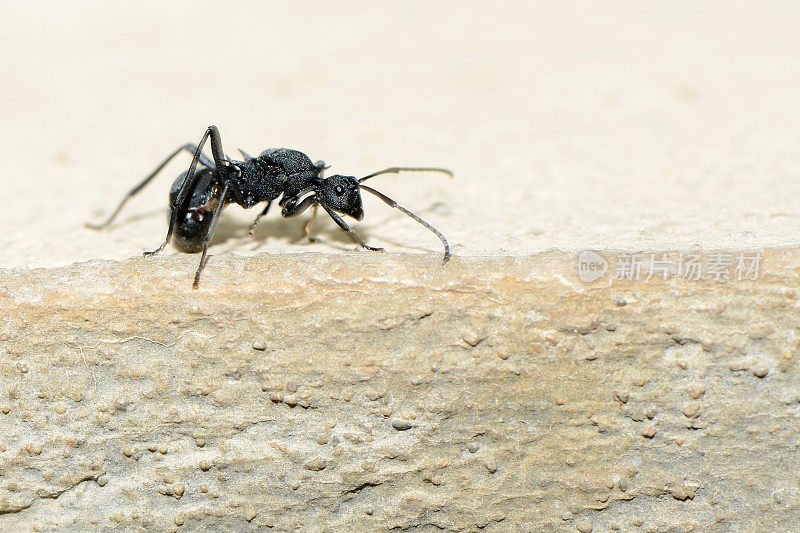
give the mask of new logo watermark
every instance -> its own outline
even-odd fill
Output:
[[[604,276],[608,269],[608,263],[604,258],[594,251],[587,250],[582,252],[579,256],[578,265],[578,274],[581,280],[586,283],[592,282]]]
[[[716,251],[706,254],[699,252],[673,252],[618,254],[614,263],[613,280],[648,281],[654,278],[662,280],[677,278],[688,280],[711,280],[721,282],[751,280],[757,280],[763,255],[760,251],[748,252],[732,252]],[[579,255],[577,272],[583,282],[590,283],[604,277],[609,270],[609,262],[596,251],[586,250]]]

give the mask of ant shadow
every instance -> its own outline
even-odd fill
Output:
[[[252,237],[248,233],[250,224],[242,221],[240,217],[227,217],[223,215],[218,222],[210,245],[222,244],[230,241],[253,242],[252,250],[258,249],[271,240],[284,240],[296,245],[323,244],[342,251],[349,251],[358,246],[352,239],[322,213],[319,213],[312,226],[312,242],[306,239],[304,228],[310,217],[284,218],[265,218],[260,221]],[[164,209],[155,209],[128,216],[111,225],[109,229],[125,227],[140,221],[160,216],[164,218],[166,232],[169,211]],[[380,240],[393,247],[424,251],[430,251],[428,247],[415,246],[405,242],[398,242],[387,235],[381,235]],[[378,221],[374,221],[371,226],[380,227],[389,222],[398,219],[398,215],[388,215]],[[369,228],[363,227],[353,228],[367,243],[372,233]]]
[[[312,242],[306,238],[304,229],[309,217],[264,219],[259,222],[252,237],[248,233],[250,225],[236,219],[221,217],[218,223],[211,241],[211,245],[224,243],[231,240],[245,241],[246,240],[253,240],[252,250],[259,248],[270,240],[284,240],[290,243],[300,245],[314,243],[326,244],[340,250],[349,250],[358,245],[335,225],[332,227],[324,222],[324,217],[318,215],[312,226]],[[358,233],[364,238],[368,238],[369,232],[362,230]]]

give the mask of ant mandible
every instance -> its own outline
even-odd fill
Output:
[[[138,193],[176,156],[184,150],[194,154],[188,171],[181,174],[173,183],[170,194],[170,216],[166,239],[156,250],[144,252],[145,257],[160,253],[171,241],[178,250],[189,253],[203,252],[194,279],[193,288],[198,289],[200,277],[208,259],[207,250],[222,210],[232,202],[248,209],[258,203],[268,202],[249,228],[249,235],[253,234],[258,221],[268,212],[274,200],[280,197],[283,218],[296,217],[312,206],[312,217],[305,227],[306,236],[310,238],[310,227],[319,204],[340,228],[362,247],[374,251],[384,250],[367,245],[350,227],[338,213],[346,215],[360,221],[364,216],[360,191],[364,190],[376,196],[388,205],[401,211],[434,233],[444,244],[444,264],[450,259],[450,247],[444,235],[431,225],[384,194],[363,184],[365,180],[383,174],[411,171],[442,172],[452,177],[452,172],[446,169],[429,167],[390,167],[358,179],[352,176],[335,175],[325,178],[322,173],[327,168],[322,160],[315,163],[301,151],[283,148],[266,150],[257,157],[252,157],[240,149],[244,161],[230,160],[223,151],[219,131],[214,124],[207,129],[198,145],[186,144],[175,150],[145,179],[128,192],[106,221],[101,224],[86,224],[93,229],[103,229],[111,224],[128,200]],[[201,151],[210,137],[213,160],[209,160]]]

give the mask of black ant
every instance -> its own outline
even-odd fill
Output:
[[[175,150],[149,175],[128,193],[105,222],[101,224],[86,224],[93,229],[103,229],[110,225],[127,201],[138,193],[177,155],[185,150],[194,154],[189,169],[177,178],[171,188],[169,225],[165,241],[155,250],[143,253],[146,257],[161,252],[170,242],[181,251],[189,253],[203,252],[192,288],[198,288],[201,273],[208,259],[207,250],[222,210],[232,202],[247,209],[261,202],[268,202],[249,228],[251,236],[260,218],[267,213],[275,199],[282,195],[279,204],[283,218],[298,216],[312,206],[312,217],[305,227],[306,236],[310,238],[310,227],[319,204],[325,210],[338,226],[362,247],[374,251],[384,250],[367,245],[350,227],[338,213],[362,220],[364,216],[360,191],[365,190],[412,218],[433,232],[444,244],[444,264],[450,259],[450,247],[444,235],[431,225],[380,192],[363,184],[365,180],[383,174],[407,171],[422,171],[441,172],[452,176],[452,172],[443,168],[391,167],[357,179],[352,176],[334,175],[324,179],[325,164],[321,161],[313,163],[307,155],[296,150],[282,148],[266,150],[256,158],[239,149],[245,161],[231,160],[224,154],[218,129],[213,124],[206,131],[198,145],[186,144]],[[213,161],[202,154],[203,146],[210,137]],[[196,171],[198,161],[202,168]]]

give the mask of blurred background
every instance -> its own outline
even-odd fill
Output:
[[[454,169],[455,180],[436,175],[383,176],[373,184],[431,222],[449,237],[456,255],[521,255],[549,249],[677,249],[687,247],[731,247],[796,246],[800,240],[797,198],[800,193],[800,6],[797,2],[528,2],[441,1],[365,2],[106,2],[81,0],[69,2],[3,2],[0,23],[0,148],[5,206],[0,211],[0,267],[50,266],[98,258],[121,259],[158,246],[166,231],[167,196],[171,182],[189,165],[184,155],[127,207],[111,230],[97,233],[82,224],[104,218],[123,195],[179,144],[198,141],[209,123],[218,125],[228,154],[240,147],[255,155],[267,147],[294,147],[333,166],[329,172],[359,176],[391,165],[437,165]],[[298,242],[305,220],[282,221],[274,210],[252,241],[246,237],[248,223],[258,213],[229,208],[212,252],[340,252],[354,248],[329,220],[318,224],[324,243],[309,245]],[[437,238],[373,198],[365,199],[366,219],[353,225],[370,243],[397,251],[441,253]]]

